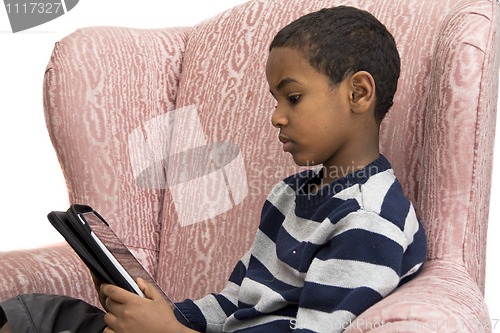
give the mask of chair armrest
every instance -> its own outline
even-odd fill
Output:
[[[39,249],[5,252],[0,253],[0,300],[4,300],[19,294],[37,293],[54,294],[61,294],[83,299],[92,304],[97,305],[98,301],[97,295],[88,269],[76,254],[66,243]]]
[[[491,322],[483,296],[476,284],[463,266],[449,261],[439,260],[434,260],[426,263],[424,269],[416,278],[404,285],[386,298],[366,311],[353,321],[345,333],[369,332],[374,333],[408,332],[423,333],[438,332],[447,333],[460,332],[477,333],[491,332]]]

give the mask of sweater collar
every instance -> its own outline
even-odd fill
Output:
[[[320,168],[309,172],[309,177],[302,178],[302,183],[296,192],[296,207],[299,209],[305,209],[319,205],[328,200],[336,194],[352,186],[365,184],[372,175],[391,169],[390,163],[382,154],[378,158],[363,168],[364,169],[357,170],[343,177],[338,179],[331,183],[322,187],[314,193],[309,193],[308,188],[315,184],[320,184],[324,169]]]

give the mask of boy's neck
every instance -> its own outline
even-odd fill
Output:
[[[355,172],[361,170],[374,161],[379,158],[380,154],[378,143],[378,140],[374,140],[369,144],[360,145],[359,149],[355,151],[351,151],[343,156],[336,156],[332,163],[326,164],[323,165],[323,176],[321,181],[321,185],[326,185]]]
[[[377,149],[372,156],[366,155],[363,160],[359,159],[356,161],[353,160],[349,163],[339,164],[331,166],[327,166],[323,165],[321,174],[321,178],[316,182],[312,182],[307,185],[306,191],[311,194],[315,193],[321,189],[322,187],[330,184],[337,180],[347,176],[365,168],[379,158],[380,154]]]
[[[376,122],[372,111],[366,112],[356,115],[355,120],[351,122],[351,132],[346,138],[341,147],[338,148],[332,156],[323,163],[323,176],[321,180],[321,185],[317,188],[331,183],[337,180],[364,168],[375,160],[379,158],[380,154],[379,143],[380,127],[380,123]]]

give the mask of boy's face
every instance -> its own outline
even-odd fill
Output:
[[[326,167],[337,167],[345,164],[351,157],[351,144],[355,137],[351,124],[353,120],[353,115],[350,109],[350,93],[348,80],[342,81],[338,86],[332,87],[327,76],[312,67],[300,52],[292,48],[280,47],[271,49],[266,66],[266,75],[271,93],[276,100],[277,104],[271,118],[273,125],[280,130],[279,139],[283,144],[284,151],[289,152],[297,164],[302,166],[322,164]]]

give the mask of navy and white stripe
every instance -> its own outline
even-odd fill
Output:
[[[425,259],[426,251],[425,235],[410,201],[405,197],[389,163],[384,157],[380,156],[377,160],[364,168],[322,188],[312,195],[301,190],[310,182],[322,177],[317,171],[309,170],[290,177],[276,185],[264,204],[260,224],[253,247],[235,268],[226,287],[220,294],[207,296],[194,302],[189,300],[177,304],[198,330],[205,332],[342,332],[353,319],[419,272]]]

